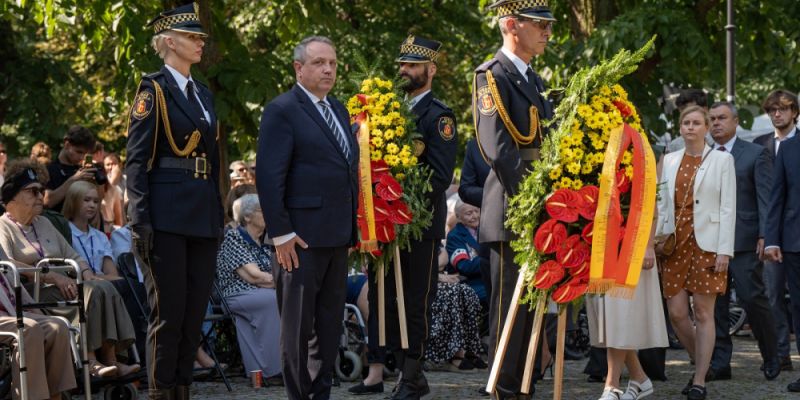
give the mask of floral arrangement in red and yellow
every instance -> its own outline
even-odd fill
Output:
[[[419,237],[423,229],[430,225],[432,216],[425,195],[431,189],[428,180],[430,173],[427,167],[418,163],[414,139],[419,136],[415,132],[409,110],[399,99],[393,82],[375,77],[363,79],[360,85],[360,93],[351,97],[346,104],[352,119],[359,124],[358,139],[360,155],[359,172],[360,191],[358,213],[359,240],[357,246],[361,253],[384,259],[387,255],[386,247],[390,245],[405,247],[412,237]]]
[[[652,41],[634,54],[622,51],[613,59],[594,67],[581,70],[573,77],[555,114],[554,124],[542,147],[542,158],[534,162],[533,171],[521,184],[520,193],[511,200],[508,225],[518,234],[518,239],[512,243],[528,287],[524,300],[533,305],[547,298],[559,304],[572,302],[588,292],[631,296],[637,284],[653,218],[656,188],[655,161],[635,106],[629,101],[627,92],[616,82],[623,76],[633,71],[652,45]]]

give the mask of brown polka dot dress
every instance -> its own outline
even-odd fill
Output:
[[[670,298],[679,293],[681,288],[691,293],[704,294],[714,294],[726,292],[727,272],[714,272],[716,257],[715,253],[702,250],[697,243],[694,232],[692,177],[702,162],[702,156],[694,156],[684,155],[676,178],[675,191],[676,247],[672,255],[666,258],[662,265],[662,278],[663,294],[665,298]]]

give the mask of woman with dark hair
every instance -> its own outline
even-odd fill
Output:
[[[131,320],[120,295],[111,283],[98,277],[85,259],[78,254],[48,220],[40,215],[43,208],[44,185],[47,176],[41,165],[33,161],[25,159],[12,162],[9,166],[1,193],[7,211],[0,219],[0,248],[16,265],[33,266],[44,258],[68,258],[77,261],[81,268],[80,274],[84,280],[84,298],[87,317],[86,339],[88,347],[91,373],[99,377],[126,375],[140,370],[138,364],[126,365],[117,361],[116,354],[129,348],[135,340],[135,334]],[[43,275],[43,286],[40,292],[40,300],[45,302],[73,300],[78,296],[76,280],[65,274],[54,272]],[[63,316],[77,324],[78,315],[74,309],[47,309],[48,314]],[[31,280],[33,274],[26,274]]]

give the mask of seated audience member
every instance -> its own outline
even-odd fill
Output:
[[[260,370],[269,383],[280,383],[281,362],[280,347],[280,321],[277,305],[277,299],[271,261],[272,253],[263,242],[263,237],[266,227],[257,194],[247,194],[236,200],[232,207],[234,219],[238,225],[226,232],[217,257],[217,278],[221,291],[235,318],[238,340],[246,372]]]
[[[247,194],[257,194],[256,186],[252,184],[245,184],[231,188],[226,197],[224,206],[225,210],[225,229],[235,228],[238,226],[233,217],[233,204],[235,200]]]
[[[96,185],[85,181],[80,181],[71,185],[66,195],[62,212],[68,220],[72,234],[72,245],[81,257],[86,260],[95,275],[104,279],[111,280],[120,278],[109,240],[105,234],[92,226],[90,222],[96,218],[100,207],[100,200]]]
[[[481,259],[478,253],[480,247],[477,240],[477,232],[480,219],[480,209],[459,200],[455,207],[455,215],[458,222],[447,235],[446,247],[449,263],[453,271],[466,278],[466,282],[475,292],[483,304],[487,302],[487,293],[481,276]]]
[[[112,252],[113,260],[118,260],[121,254],[132,252],[132,239],[130,227],[126,225],[112,231],[110,242]],[[143,275],[138,260],[135,260],[136,266],[136,274],[139,282],[144,283]]]
[[[70,185],[80,180],[91,181],[98,184],[103,184],[106,180],[105,173],[96,167],[90,159],[95,145],[95,138],[89,130],[81,126],[72,126],[65,136],[63,146],[56,159],[46,166],[49,177],[47,184],[44,202],[45,207],[60,212],[63,205],[63,199]]]
[[[23,336],[27,374],[28,399],[62,399],[62,393],[75,388],[76,384],[69,343],[69,328],[62,320],[32,312],[23,312]],[[13,289],[3,274],[0,273],[0,332],[17,332],[16,320],[15,316],[17,301],[21,300],[25,303],[31,303],[32,299],[24,288],[22,288],[22,299],[15,298]],[[20,398],[19,379],[19,354],[14,354],[12,371],[15,400]],[[13,339],[7,336],[0,336],[0,343],[10,344]],[[5,254],[0,254],[0,259],[6,259]],[[17,345],[13,351],[17,353]]]
[[[250,170],[247,164],[244,161],[238,160],[232,162],[229,167],[230,171],[231,187],[234,188],[243,185],[247,184],[254,185],[255,183],[254,175]]]
[[[443,250],[439,257],[439,271],[436,296],[431,307],[431,323],[429,336],[425,354],[429,369],[456,372],[472,370],[476,368],[487,368],[486,364],[478,355],[481,349],[478,325],[480,310],[480,304],[477,294],[469,287],[460,283],[459,275],[447,274],[445,268],[449,264],[446,254]]]
[[[42,142],[37,142],[32,146],[29,159],[36,161],[41,164],[46,166],[50,163],[52,158],[51,149],[46,143]]]
[[[105,376],[125,375],[138,371],[139,364],[127,365],[117,362],[116,353],[128,349],[135,339],[132,323],[121,297],[111,282],[101,279],[46,218],[40,216],[43,209],[44,184],[47,180],[47,174],[42,165],[30,160],[18,160],[9,165],[5,182],[0,190],[7,211],[0,219],[0,247],[10,260],[21,266],[32,266],[43,258],[69,258],[77,261],[81,268],[80,273],[84,280],[84,297],[87,319],[86,341],[89,349],[90,371],[95,376]],[[40,301],[47,302],[73,300],[78,296],[76,281],[66,274],[53,272],[43,275],[43,286],[40,292]],[[48,314],[64,316],[74,324],[78,324],[77,309],[47,309]],[[32,273],[27,278],[32,279]]]

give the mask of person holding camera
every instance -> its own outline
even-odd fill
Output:
[[[96,166],[92,160],[92,153],[95,148],[96,141],[94,135],[85,127],[77,125],[69,129],[64,138],[64,144],[56,159],[46,166],[49,176],[44,201],[45,207],[58,212],[62,209],[65,196],[72,183],[83,180],[92,182],[99,185],[105,184],[107,180],[104,170]]]

